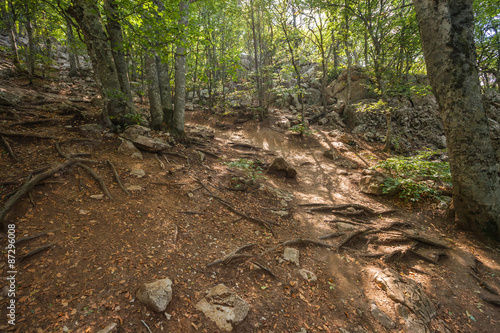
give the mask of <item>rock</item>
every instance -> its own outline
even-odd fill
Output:
[[[141,286],[138,290],[136,294],[137,299],[142,303],[152,310],[159,313],[164,312],[172,299],[172,282],[170,279],[166,278],[150,283],[146,283]]]
[[[188,111],[192,111],[194,110],[194,106],[193,103],[188,102],[186,103],[185,104],[185,110]]]
[[[5,106],[14,106],[20,102],[20,98],[17,96],[0,88],[0,105]]]
[[[309,105],[315,105],[319,104],[321,96],[321,92],[318,90],[314,88],[308,88],[307,90],[306,88],[306,93],[304,97],[304,102]]]
[[[279,121],[275,124],[279,127],[285,129],[289,129],[291,126],[290,121],[288,119],[284,119]]]
[[[131,175],[136,177],[139,178],[143,178],[146,174],[144,170],[140,169],[132,169],[130,173]]]
[[[338,230],[342,232],[347,231],[352,231],[358,229],[355,225],[347,223],[341,222],[337,222],[336,225]]]
[[[361,177],[360,182],[359,180],[360,191],[364,193],[378,195],[382,195],[384,194],[383,189],[384,182],[386,178],[386,177],[380,174],[375,174],[373,175],[368,175]]]
[[[115,323],[111,323],[101,330],[97,331],[97,333],[108,333],[117,332],[118,330],[118,325]]]
[[[316,282],[317,280],[317,276],[312,272],[305,269],[299,269],[299,273],[302,277],[304,279],[310,282]]]
[[[267,171],[269,173],[278,173],[276,174],[285,173],[285,178],[295,178],[297,174],[297,172],[283,157],[279,156],[274,159],[274,160],[269,167]]]
[[[131,140],[134,144],[134,145],[140,149],[153,153],[155,153],[163,151],[171,147],[168,143],[160,139],[148,137],[141,135],[136,135],[131,138]]]
[[[81,125],[78,127],[81,132],[86,135],[101,135],[104,129],[101,125],[97,124],[83,124],[85,125]]]
[[[196,306],[196,308],[209,318],[215,322],[219,329],[230,332],[237,325],[245,319],[249,311],[249,304],[243,299],[237,295],[224,285],[220,284],[211,289],[205,298],[200,301]]]
[[[278,210],[271,210],[270,212],[273,214],[277,215],[281,217],[284,217],[289,215],[290,214],[286,211]]]
[[[132,192],[135,191],[142,191],[143,189],[143,187],[138,185],[132,185],[128,187],[127,186],[127,190]]]
[[[387,268],[382,271],[378,272],[375,277],[375,281],[386,291],[389,298],[398,303],[400,303],[407,307],[427,324],[436,316],[436,308],[429,298],[417,283],[410,279],[404,279],[394,270]]]
[[[337,153],[333,150],[328,150],[324,152],[323,151],[323,156],[329,159],[334,160],[338,159],[339,157]]]
[[[384,327],[388,329],[392,329],[396,326],[393,320],[384,312],[373,302],[371,302],[370,309],[370,310],[372,314]]]
[[[91,195],[90,198],[94,199],[99,200],[103,199],[104,195],[103,194],[100,194],[96,195]]]
[[[187,125],[186,128],[186,135],[189,137],[196,137],[204,139],[209,139],[213,138],[215,134],[215,130],[212,128],[207,126],[197,125]]]
[[[121,154],[128,156],[133,156],[133,154],[136,158],[143,159],[142,154],[135,146],[132,142],[127,140],[123,140],[117,150],[118,153]]]
[[[141,152],[139,150],[138,152],[134,152],[130,157],[142,160],[143,158],[143,156]]]
[[[283,259],[291,262],[299,266],[299,257],[300,253],[299,250],[293,248],[287,247],[284,250]]]
[[[124,137],[132,137],[136,135],[148,135],[151,131],[151,129],[147,128],[147,127],[135,124],[135,125],[128,126],[125,130],[122,135]]]

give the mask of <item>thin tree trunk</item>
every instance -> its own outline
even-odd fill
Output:
[[[185,115],[186,75],[186,47],[187,39],[185,35],[188,24],[189,12],[189,3],[186,1],[180,1],[179,6],[180,17],[179,24],[181,32],[177,47],[175,58],[175,93],[174,110],[172,120],[172,127],[171,129],[173,133],[178,136],[184,136]]]
[[[420,29],[422,45],[430,83],[437,100],[444,125],[448,148],[453,186],[453,197],[456,214],[456,222],[460,227],[471,230],[495,241],[500,241],[500,184],[498,174],[498,164],[491,141],[486,114],[482,102],[473,32],[474,24],[472,0],[447,1],[443,0],[413,0]]]
[[[163,112],[162,107],[160,90],[156,60],[154,56],[146,55],[145,60],[146,77],[148,84],[148,94],[150,107],[151,121],[150,126],[156,130],[160,130],[162,125],[163,119]]]
[[[77,56],[75,50],[75,42],[71,22],[69,18],[67,18],[66,21],[66,27],[67,49],[70,67],[69,74],[70,77],[74,77],[79,75],[78,70],[76,59]]]
[[[35,43],[33,33],[33,28],[32,23],[31,14],[26,15],[26,29],[28,37],[28,48],[26,53],[27,57],[27,64],[30,84],[33,84],[32,80],[34,75],[35,75]]]
[[[168,66],[168,62],[162,62],[160,57],[156,57],[156,62],[158,74],[159,88],[160,92],[162,109],[163,115],[163,126],[165,130],[171,127],[172,120],[173,114],[173,108],[171,91],[170,82],[170,75]]]
[[[104,9],[108,14],[106,26],[106,29],[108,33],[112,53],[118,78],[120,84],[120,88],[125,97],[128,101],[132,101],[132,97],[128,73],[128,66],[125,58],[123,34],[121,26],[118,20],[118,14],[116,0],[104,0]]]

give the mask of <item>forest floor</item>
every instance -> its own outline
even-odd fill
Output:
[[[16,239],[48,231],[43,236],[17,244],[16,326],[6,323],[8,296],[2,292],[0,303],[0,332],[96,332],[112,322],[119,324],[118,332],[148,332],[144,322],[152,332],[218,332],[217,326],[194,307],[211,287],[223,283],[250,304],[247,318],[235,328],[235,332],[411,332],[395,309],[395,303],[374,277],[386,268],[393,268],[402,279],[416,281],[435,306],[437,315],[428,326],[438,332],[492,332],[500,329],[500,309],[483,300],[485,283],[494,291],[500,291],[500,252],[475,240],[471,235],[457,231],[435,203],[410,206],[394,200],[360,193],[358,183],[364,169],[385,157],[379,144],[368,144],[349,134],[330,135],[326,127],[312,128],[314,132],[303,137],[275,127],[273,119],[282,111],[275,110],[266,121],[242,120],[241,114],[215,115],[199,108],[187,112],[188,136],[194,125],[209,127],[213,134],[199,136],[188,145],[178,144],[158,158],[144,151],[142,160],[116,153],[121,141],[118,135],[83,125],[99,123],[99,105],[93,103],[97,91],[82,79],[36,79],[32,86],[23,77],[0,80],[0,89],[22,96],[20,104],[0,107],[0,130],[18,157],[16,162],[5,150],[0,156],[0,195],[4,204],[12,191],[24,183],[31,171],[64,163],[55,146],[57,141],[64,154],[84,154],[97,163],[88,164],[108,186],[113,200],[108,199],[97,182],[81,167],[73,165],[56,173],[31,191],[31,198],[22,199],[10,213],[7,221],[16,223]],[[135,293],[140,284],[166,277],[173,281],[173,298],[164,315],[151,312],[136,300]],[[277,156],[282,156],[298,171],[295,180],[261,171]],[[252,255],[223,264],[207,265],[246,244],[256,244],[243,252]],[[300,266],[283,260],[283,242],[297,240],[284,245],[300,250]],[[386,328],[371,312],[372,301],[396,323],[394,328]],[[125,187],[136,189],[128,195],[118,187],[107,161],[113,162]],[[7,275],[7,252],[2,250],[0,266],[2,277]],[[48,243],[52,246],[21,261],[23,255]],[[302,278],[298,269],[306,269],[316,276],[318,280]],[[138,178],[130,173],[135,169],[145,170],[145,176]],[[323,156],[326,149],[334,152],[334,159]],[[272,231],[258,224],[270,220]],[[6,235],[2,234],[1,245],[3,250],[7,243]],[[331,238],[318,241],[319,237],[330,234]],[[29,135],[47,136],[53,139],[36,138]],[[482,286],[471,272],[483,281]]]

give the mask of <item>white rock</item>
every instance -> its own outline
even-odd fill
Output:
[[[284,253],[283,258],[284,259],[293,263],[299,266],[299,250],[293,248],[287,247],[284,249]]]
[[[310,282],[314,282],[317,281],[317,276],[312,272],[305,269],[301,269],[298,271],[301,276],[306,280]]]
[[[167,278],[150,283],[146,283],[141,286],[138,290],[136,294],[137,299],[142,303],[152,310],[159,313],[164,312],[172,299],[172,281]]]
[[[139,178],[143,178],[146,174],[144,170],[140,169],[132,169],[130,173],[131,173],[131,175],[136,177]]]

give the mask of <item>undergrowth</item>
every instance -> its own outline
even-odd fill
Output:
[[[386,179],[383,186],[383,193],[396,193],[402,200],[413,202],[418,202],[424,199],[430,199],[443,201],[442,192],[438,189],[438,185],[451,185],[451,176],[449,162],[437,161],[431,160],[432,156],[438,156],[442,154],[443,150],[433,151],[429,149],[424,151],[420,151],[414,156],[407,157],[399,156],[389,158],[376,164],[372,169],[384,169],[389,175]]]

